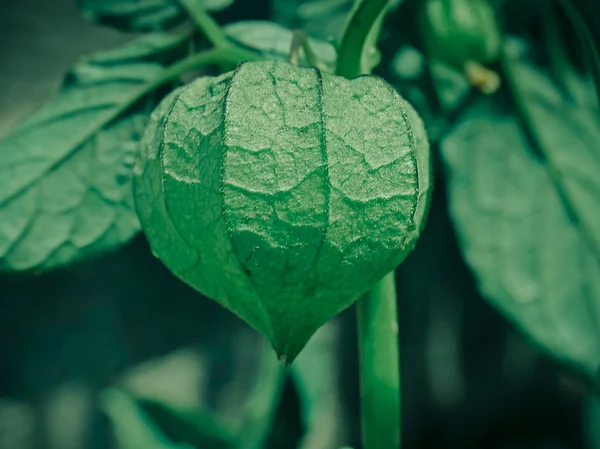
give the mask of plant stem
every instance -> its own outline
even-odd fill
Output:
[[[211,43],[216,47],[223,47],[229,44],[229,40],[219,25],[206,11],[202,5],[203,2],[199,2],[196,0],[178,0],[179,3],[186,11],[198,28]]]
[[[391,0],[363,0],[354,9],[350,19],[342,37],[335,71],[336,75],[342,76],[351,79],[362,74],[362,57],[365,44],[368,36],[381,14],[384,14]]]
[[[301,44],[307,61],[310,66],[316,67],[324,71],[330,71],[331,69],[321,62],[317,56],[314,52],[310,44],[308,36],[304,33],[303,40],[302,38]]]
[[[301,30],[295,30],[293,33],[292,41],[289,56],[289,61],[291,65],[299,66],[300,54],[300,49],[302,46],[302,42],[306,37],[305,33]]]
[[[303,30],[294,30],[289,57],[289,62],[294,65],[298,66],[300,63],[300,49],[304,50],[304,55],[308,64],[313,67],[318,67],[320,70],[327,71],[331,70],[326,65],[322,63],[312,49],[308,36]]]
[[[400,447],[400,373],[395,281],[394,272],[390,272],[368,294],[357,302],[357,318],[360,364],[362,433],[363,449],[395,449]]]
[[[140,97],[162,85],[190,71],[200,69],[211,65],[230,64],[237,64],[245,60],[258,60],[258,55],[232,46],[228,46],[223,48],[214,48],[197,53],[190,56],[175,63],[168,67],[161,77],[157,78],[154,82],[147,85],[142,92],[135,94]]]
[[[259,61],[265,58],[255,52],[243,48],[230,41],[219,25],[206,11],[197,0],[178,0],[180,4],[186,11],[196,25],[199,31],[208,39],[215,49],[221,52],[219,55],[225,60],[214,63],[219,64],[225,64],[234,59],[236,64],[245,61]]]
[[[357,302],[357,318],[361,389],[361,409],[363,449],[396,449],[400,447],[400,426],[401,422],[400,399],[400,377],[398,329],[394,272],[391,272],[375,285],[369,293]],[[363,68],[363,53],[366,42],[376,42],[382,18],[391,0],[362,0],[353,10],[343,35],[338,55],[335,74],[350,79],[370,71],[370,67]]]

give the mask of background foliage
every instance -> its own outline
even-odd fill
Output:
[[[516,80],[541,106],[530,114],[552,132],[546,155],[523,133],[512,94],[505,86],[491,98],[480,98],[449,67],[426,67],[415,17],[418,0],[406,1],[389,16],[382,33],[380,64],[376,70],[412,102],[426,121],[434,147],[436,185],[428,223],[415,251],[397,271],[402,362],[404,448],[593,448],[598,446],[599,406],[588,398],[599,359],[594,315],[563,292],[583,291],[577,298],[593,297],[582,305],[597,305],[597,278],[588,256],[594,245],[582,242],[581,229],[565,211],[546,170],[546,158],[578,157],[573,165],[590,170],[563,178],[572,197],[589,202],[579,206],[581,222],[597,233],[596,199],[577,195],[578,183],[598,183],[594,155],[584,153],[597,141],[598,126],[587,111],[594,98],[593,87],[579,80],[586,66],[579,35],[562,13],[556,14],[560,39],[576,70],[566,74],[554,65],[557,46],[552,46],[540,9],[544,1],[496,1],[504,28],[521,38],[512,44],[513,54],[535,64],[535,69],[518,59]],[[52,273],[0,274],[0,448],[20,449],[133,448],[318,448],[359,447],[357,367],[353,313],[347,312],[320,330],[289,372],[282,372],[262,340],[238,319],[177,281],[151,254],[140,235],[115,252]],[[119,47],[133,36],[87,23],[69,0],[2,2],[0,24],[4,38],[0,48],[0,134],[34,111],[59,90],[92,89],[99,78],[101,89],[120,88],[110,83],[111,58],[131,58],[126,55],[80,59],[84,54]],[[290,28],[300,27],[323,40],[340,31],[351,0],[281,0],[246,2],[239,0],[214,15],[222,23],[244,20],[271,20]],[[563,307],[529,316],[512,305],[516,297],[540,292],[550,284],[531,285],[541,277],[526,271],[533,266],[550,272],[552,304]],[[171,4],[157,12],[147,0],[149,14],[134,23],[121,13],[117,28],[154,29],[157,21],[180,22],[180,11]],[[575,0],[597,42],[600,38],[600,8],[595,0]],[[496,275],[499,262],[481,248],[493,247],[505,231],[507,245],[495,253],[506,259],[508,281]],[[24,268],[54,263],[53,257],[2,259],[3,263]],[[168,62],[159,50],[141,69],[136,84]],[[530,264],[534,250],[521,243],[545,247],[540,264]],[[138,225],[129,219],[125,234],[114,235],[127,241]],[[85,14],[105,23],[115,13],[97,12]],[[118,195],[118,189],[83,174],[85,178]],[[495,177],[508,180],[506,189],[493,191]],[[485,299],[502,309],[518,326],[511,325]],[[50,231],[41,233],[55,245],[62,237]],[[134,132],[133,123],[124,123],[122,128],[104,132]],[[525,220],[520,219],[523,208],[537,210]],[[103,107],[111,108],[110,96],[102,92]],[[82,202],[97,210],[93,198],[82,197]],[[269,47],[260,50],[277,55],[283,49]],[[12,201],[22,201],[27,192],[21,189]],[[569,144],[585,138],[592,144],[579,146]],[[22,243],[24,256],[38,257]],[[108,157],[112,136],[97,141],[107,144]],[[63,84],[62,75],[79,61]],[[540,234],[542,223],[553,225]]]

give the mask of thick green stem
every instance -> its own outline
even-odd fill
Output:
[[[400,372],[395,280],[393,271],[382,279],[370,292],[367,296],[357,302],[357,319],[360,363],[362,432],[363,449],[396,449],[400,447]]]
[[[357,302],[358,341],[360,360],[362,438],[364,449],[398,449],[400,445],[400,422],[401,418],[400,401],[400,377],[398,329],[394,272],[387,275],[363,298]],[[369,72],[371,66],[363,67],[363,55],[366,43],[376,44],[381,22],[391,0],[363,0],[354,7],[343,35],[338,55],[335,74],[350,79]]]
[[[385,12],[391,0],[363,0],[354,9],[343,35],[339,50],[335,74],[341,76],[351,79],[363,74],[362,65],[362,58],[364,47],[370,32],[380,16]]]

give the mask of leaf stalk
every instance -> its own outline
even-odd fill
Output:
[[[178,1],[182,8],[186,11],[198,28],[211,43],[217,48],[226,46],[229,42],[227,37],[219,25],[206,11],[201,2],[194,0],[178,0]]]

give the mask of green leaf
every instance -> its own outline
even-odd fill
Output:
[[[165,67],[151,60],[159,56],[164,46],[171,48],[173,40],[163,35],[144,38],[120,49],[91,56],[73,68],[67,75],[62,89],[54,99],[0,141],[0,270],[50,269],[118,247],[138,232],[140,226],[134,209],[131,188],[131,175],[140,137],[150,112],[156,103],[154,92],[165,73]]]
[[[489,99],[483,99],[468,111],[442,145],[442,153],[448,169],[450,208],[465,258],[475,272],[481,292],[528,336],[548,353],[595,381],[600,364],[600,266],[578,223],[565,206],[564,200],[555,188],[546,164],[537,157],[515,114],[504,111]],[[558,126],[553,132],[556,137],[563,139],[558,132],[573,124],[570,117],[546,103],[549,112],[557,113],[567,124],[560,126],[555,119],[547,123],[547,127]],[[575,148],[578,137],[571,133],[567,135],[576,139],[565,143],[564,151],[575,161],[579,153]]]
[[[258,355],[258,371],[255,382],[248,396],[244,402],[242,420],[239,430],[239,441],[236,449],[261,449],[265,447],[273,426],[278,408],[281,401],[286,375],[285,366],[277,361],[269,347],[265,344]]]
[[[86,67],[89,65],[98,66],[106,66],[121,65],[125,63],[153,62],[168,65],[173,63],[185,56],[189,52],[189,48],[191,41],[192,30],[186,30],[181,33],[154,32],[145,34],[121,47],[94,53],[86,56],[80,61],[86,64],[79,64],[76,68]]]
[[[586,240],[596,258],[600,262],[600,175],[600,145],[600,118],[596,109],[585,105],[576,105],[565,99],[549,78],[529,64],[516,60],[506,59],[504,65],[510,75],[510,84],[517,98],[526,123],[537,147],[544,157],[555,187],[564,197],[567,207],[579,226],[581,235]],[[579,90],[585,90],[583,82],[577,79],[573,79],[574,86],[579,81]]]
[[[236,446],[238,437],[233,433],[232,425],[227,425],[216,417],[209,413],[189,409],[177,408],[158,400],[142,398],[136,398],[138,405],[143,410],[171,441],[178,443],[186,443],[197,449],[209,448],[214,449],[229,449]]]
[[[273,9],[272,16],[273,20],[290,29],[301,29],[309,34],[328,41],[339,42],[343,30],[347,24],[348,15],[357,4],[356,0],[272,0]],[[391,0],[390,4],[390,8],[395,8],[401,4],[402,0]]]
[[[265,21],[243,21],[229,24],[222,28],[225,32],[234,42],[238,44],[259,52],[267,59],[284,60],[288,60],[293,36],[292,31],[273,22]],[[329,43],[308,37],[308,42],[316,56],[324,63],[329,66],[333,66],[336,58],[336,53],[334,47]],[[306,59],[302,52],[302,62],[306,65]]]
[[[78,5],[86,19],[97,23],[111,26],[124,31],[152,31],[161,30],[177,24],[186,19],[187,15],[176,0],[77,0]],[[231,5],[234,0],[195,0],[208,11],[217,11],[225,9]]]
[[[284,26],[293,29],[302,29],[312,35],[325,39],[339,39],[346,20],[347,14],[352,8],[354,0],[273,0],[273,19]]]
[[[178,277],[228,308],[269,338],[278,354],[291,362],[318,328],[346,308],[404,259],[414,246],[425,219],[430,187],[428,143],[422,123],[412,108],[381,78],[364,76],[352,81],[279,62],[259,62],[242,64],[237,71],[217,78],[201,78],[168,98],[156,111],[144,137],[142,155],[135,177],[136,207],[153,250]]]
[[[193,449],[189,444],[176,444],[169,440],[152,421],[149,417],[139,406],[133,398],[124,392],[117,389],[111,388],[102,392],[99,398],[100,404],[100,408],[107,414],[111,421],[113,426],[113,432],[119,449]]]
[[[291,371],[301,399],[303,423],[307,430],[299,449],[328,449],[338,447],[343,426],[341,419],[342,412],[341,407],[342,400],[339,385],[339,368],[336,355],[339,345],[340,323],[335,320],[329,322],[318,331],[308,344],[292,366]]]

